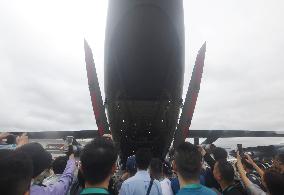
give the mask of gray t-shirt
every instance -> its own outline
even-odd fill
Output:
[[[268,195],[266,192],[261,189],[258,185],[252,183],[247,187],[247,191],[249,195]]]

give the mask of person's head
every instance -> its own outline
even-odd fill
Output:
[[[246,172],[250,172],[253,171],[254,168],[253,167],[250,163],[247,162],[245,158],[242,158],[241,161],[244,168]]]
[[[168,178],[172,176],[172,171],[170,163],[165,161],[164,163],[163,161],[163,173],[164,177],[167,177]]]
[[[3,153],[1,151],[0,166],[0,194],[11,195],[28,195],[31,181],[32,180],[33,168],[32,160],[30,159],[28,155],[19,151],[15,151],[9,150],[11,151],[5,151],[5,156],[2,156]]]
[[[214,158],[216,161],[225,160],[227,159],[228,155],[227,151],[223,148],[219,147],[217,147],[213,149],[212,153],[214,157]]]
[[[228,185],[234,182],[234,169],[232,165],[228,161],[224,160],[222,161],[218,161],[215,163],[213,173],[214,177],[219,184],[226,184]]]
[[[159,180],[160,178],[161,180],[162,174],[162,162],[161,160],[157,158],[153,158],[150,163],[150,167],[149,165],[150,170],[150,174],[151,178]]]
[[[262,182],[268,191],[270,195],[283,195],[284,193],[284,177],[281,173],[274,171],[270,170],[266,170],[262,178]]]
[[[141,170],[147,170],[149,166],[150,162],[152,158],[152,154],[150,150],[150,149],[145,148],[141,148],[139,149],[138,149],[135,156],[136,156],[136,160],[137,168]]]
[[[186,181],[195,180],[199,180],[200,173],[202,164],[202,159],[201,154],[198,150],[198,147],[193,145],[193,144],[186,142],[184,142],[178,146],[175,152],[175,158],[173,162],[173,166],[174,170],[182,180]]]
[[[68,158],[67,156],[59,156],[61,157],[57,157],[53,162],[52,165],[52,169],[55,175],[56,174],[61,174],[63,173],[65,169],[67,164]]]
[[[16,144],[16,138],[18,137],[12,134],[11,134],[7,136],[6,139],[6,143],[9,144]]]
[[[281,173],[284,173],[284,153],[280,153],[282,154],[278,154],[273,162],[273,166],[277,168]]]
[[[132,176],[137,172],[136,159],[135,155],[131,155],[133,156],[128,157],[126,163],[126,171]]]
[[[284,164],[284,153],[279,153],[281,154],[278,154],[276,158],[280,163]]]
[[[86,145],[83,150],[80,157],[81,163],[81,170],[85,180],[86,184],[95,185],[99,185],[103,183],[108,182],[110,178],[115,171],[116,169],[117,151],[112,141],[105,138],[96,138],[91,142]]]
[[[50,169],[52,158],[51,154],[44,149],[39,143],[28,143],[30,144],[25,144],[16,150],[24,152],[29,155],[32,160],[33,164],[33,178],[35,178],[45,171]]]

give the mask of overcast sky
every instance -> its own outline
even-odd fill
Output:
[[[103,76],[104,36],[107,8],[107,0],[72,1],[54,0],[45,1],[35,0],[0,0],[0,130],[65,130],[96,129],[96,125],[92,110],[87,82],[84,58],[83,42],[84,36],[89,42],[93,50],[101,88],[103,91]],[[207,40],[207,51],[202,83],[191,129],[239,129],[262,130],[284,130],[284,35],[284,2],[280,0],[185,0],[184,4],[186,35],[186,63],[184,95],[186,93],[196,55],[203,42]]]

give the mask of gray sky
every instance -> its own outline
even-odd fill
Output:
[[[103,91],[103,75],[104,35],[107,6],[107,0],[64,1],[52,0],[47,1],[31,0],[22,1],[8,0],[0,0],[0,130],[63,130],[96,129],[96,124],[93,116],[86,75],[84,58],[83,43],[84,37],[88,40],[93,50],[101,87]],[[262,130],[284,130],[284,57],[282,53],[284,49],[284,26],[283,17],[284,3],[280,0],[201,0],[197,1],[189,0],[184,0],[186,36],[186,65],[184,94],[186,93],[196,55],[203,42],[207,40],[207,49],[205,67],[199,96],[191,129],[239,129]]]

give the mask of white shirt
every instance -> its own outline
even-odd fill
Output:
[[[139,170],[133,177],[131,177],[125,181],[123,183],[119,192],[119,195],[146,195],[147,191],[148,188],[151,180],[150,176],[148,172],[143,170]],[[151,188],[150,195],[162,195],[161,185],[160,185],[159,181],[155,180],[154,180]]]
[[[171,186],[171,181],[167,178],[163,179],[165,180],[160,181],[162,192],[163,195],[173,195],[173,192]]]

